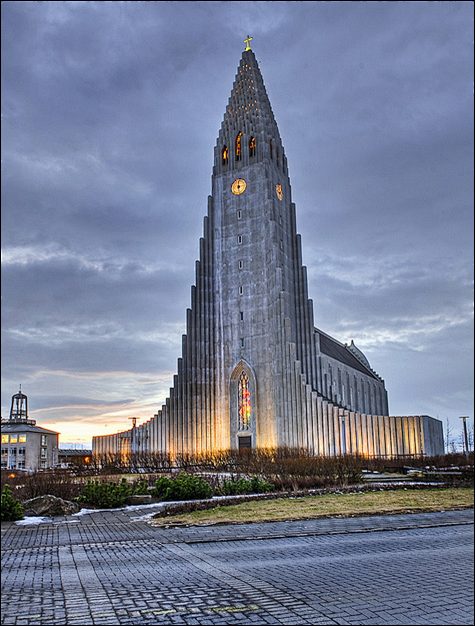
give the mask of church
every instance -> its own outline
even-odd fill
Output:
[[[93,438],[93,453],[98,455],[129,450],[133,431],[135,452],[179,454],[199,454],[218,450],[286,447],[300,448],[312,455],[356,454],[386,457],[444,454],[442,422],[428,416],[390,416],[384,380],[373,370],[364,354],[352,343],[342,343],[314,326],[313,302],[308,296],[306,268],[302,263],[301,239],[296,229],[296,207],[292,201],[287,159],[257,60],[247,38],[214,150],[212,186],[200,244],[200,251],[180,357],[167,400],[154,417],[132,430]]]

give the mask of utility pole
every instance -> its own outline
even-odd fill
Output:
[[[468,460],[469,453],[468,436],[466,421],[469,419],[469,416],[462,416],[459,418],[463,420],[464,438],[464,442],[465,454]]]

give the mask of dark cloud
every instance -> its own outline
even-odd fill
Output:
[[[71,439],[75,422],[83,433],[108,432],[127,427],[129,415],[152,416],[166,396],[180,352],[212,172],[214,146],[246,36],[250,32],[286,151],[303,250],[317,326],[344,341],[355,340],[387,383],[392,413],[426,413],[456,422],[473,407],[473,328],[472,324],[473,232],[473,17],[470,3],[302,3],[282,2],[26,3],[2,2],[2,332],[2,416],[8,413],[11,397],[21,381],[37,420],[58,425]]]

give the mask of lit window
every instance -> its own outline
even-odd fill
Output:
[[[256,155],[256,141],[254,137],[251,137],[250,141],[249,142],[249,156],[251,157],[255,157]]]
[[[225,165],[228,163],[229,154],[228,147],[226,146],[224,146],[222,152],[222,164]]]
[[[27,435],[25,434],[23,435],[19,435],[18,442],[19,443],[26,443],[27,441]]]
[[[249,386],[249,378],[243,370],[238,380],[238,406],[239,430],[248,430],[251,426],[251,398]]]
[[[239,132],[236,138],[236,144],[235,149],[236,157],[236,161],[240,161],[242,156],[242,145],[241,147],[242,141],[242,132]]]
[[[9,442],[9,435],[7,434],[2,434],[1,437],[1,443],[4,444]]]
[[[18,435],[10,435],[10,442],[11,444],[15,444],[18,443]]]

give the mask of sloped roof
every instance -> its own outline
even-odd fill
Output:
[[[1,432],[36,432],[40,433],[47,434],[59,435],[60,433],[40,427],[35,425],[24,423],[18,422],[14,422],[10,423],[6,421],[1,424]]]
[[[316,331],[320,337],[320,348],[322,353],[352,368],[376,379],[379,379],[372,370],[364,366],[347,347],[318,329]]]

